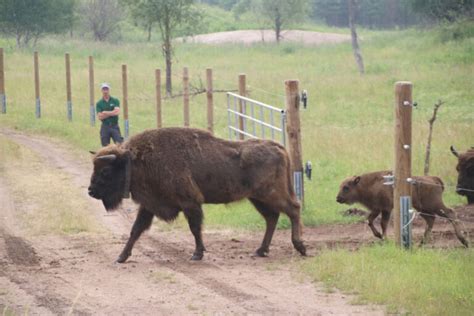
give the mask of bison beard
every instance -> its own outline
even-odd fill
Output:
[[[261,245],[255,253],[259,256],[266,256],[276,227],[280,212],[285,213],[290,219],[292,226],[292,241],[294,246],[303,256],[307,253],[301,237],[300,205],[296,198],[291,182],[289,157],[284,147],[272,141],[254,140],[235,142],[219,139],[204,131],[188,128],[164,128],[157,130],[150,130],[134,136],[127,142],[119,146],[111,145],[98,152],[94,158],[94,166],[89,193],[93,198],[101,199],[107,210],[113,210],[120,205],[127,182],[125,170],[129,160],[131,169],[130,184],[130,192],[133,200],[140,205],[139,210],[128,241],[117,261],[121,263],[126,261],[131,254],[133,246],[143,232],[150,227],[154,216],[166,221],[173,221],[182,210],[195,239],[195,249],[192,260],[202,259],[205,248],[202,238],[201,229],[203,219],[202,204],[206,203],[217,204],[249,199],[266,221],[266,231]]]

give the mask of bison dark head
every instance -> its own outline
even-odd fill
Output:
[[[103,204],[107,211],[115,210],[120,205],[123,198],[126,182],[126,167],[129,160],[129,153],[118,146],[114,145],[110,145],[95,154],[93,160],[94,168],[88,192],[91,197],[102,200]]]
[[[458,172],[458,179],[456,188],[456,192],[460,195],[466,196],[469,204],[474,204],[474,150],[472,149],[464,153],[458,153],[455,148],[451,145],[451,151],[458,159],[458,163],[456,169]]]
[[[358,202],[358,184],[360,181],[360,176],[355,176],[345,180],[341,183],[339,192],[336,199],[338,203],[344,204],[348,204],[350,205],[355,203]]]

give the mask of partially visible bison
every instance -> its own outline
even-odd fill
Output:
[[[345,180],[341,183],[339,192],[337,196],[337,202],[347,204],[360,203],[369,209],[368,224],[375,236],[382,239],[386,237],[387,228],[393,206],[393,188],[383,184],[384,180],[382,176],[391,175],[392,171],[379,171],[349,178]],[[444,189],[444,185],[440,178],[431,176],[412,177],[416,182],[413,187],[412,192],[412,203],[414,208],[418,211],[427,224],[422,241],[422,243],[427,243],[430,238],[431,232],[436,216],[441,216],[450,220],[454,228],[457,237],[464,246],[468,247],[468,242],[464,236],[455,212],[443,203],[442,196]],[[374,220],[382,213],[381,227],[382,229],[382,234],[378,231],[374,225]]]
[[[154,216],[168,222],[175,220],[180,212],[184,213],[195,239],[195,250],[191,260],[201,260],[205,249],[201,233],[203,217],[202,204],[207,203],[216,204],[227,203],[247,198],[263,216],[266,222],[266,230],[261,246],[256,251],[257,256],[266,256],[281,212],[285,213],[291,220],[293,245],[303,256],[307,253],[301,237],[300,205],[293,190],[291,182],[289,157],[284,147],[272,141],[264,140],[229,141],[217,138],[205,131],[188,128],[164,128],[157,130],[149,130],[134,136],[123,145],[110,145],[100,150],[93,158],[94,168],[89,189],[90,196],[101,200],[108,211],[115,209],[120,205],[124,195],[130,192],[133,200],[139,204],[139,210],[128,241],[116,262],[124,263],[131,254],[134,244],[143,232],[150,227]]]
[[[457,183],[456,192],[460,195],[467,197],[468,204],[474,204],[474,147],[467,151],[463,153],[458,153],[455,148],[451,145],[451,151],[458,159],[458,163],[456,169],[458,172],[458,179]]]

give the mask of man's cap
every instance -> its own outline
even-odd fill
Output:
[[[110,89],[110,85],[109,84],[104,82],[104,84],[103,82],[100,86],[101,90],[104,89]]]

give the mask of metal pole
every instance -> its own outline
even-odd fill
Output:
[[[122,67],[122,80],[123,100],[124,120],[124,136],[126,140],[129,136],[129,125],[128,104],[128,91],[127,70],[127,65],[123,64]]]
[[[72,98],[71,79],[70,58],[70,54],[66,52],[65,56],[66,74],[66,80],[67,100],[67,117],[69,121],[72,121]]]
[[[282,143],[285,148],[286,146],[286,114],[284,110],[282,110],[281,115],[281,131]]]
[[[190,115],[189,110],[190,112],[189,105],[189,72],[187,67],[183,67],[183,102],[184,108],[183,106],[184,116],[184,126],[189,128],[190,124]]]
[[[406,249],[410,249],[412,245],[411,224],[411,216],[410,212],[411,206],[411,196],[401,196],[400,199],[400,208],[401,214],[400,218],[401,234],[401,245]]]
[[[161,70],[156,68],[155,73],[155,80],[156,84],[155,88],[156,96],[156,112],[157,128],[161,128],[162,126],[162,114],[161,85]]]
[[[401,197],[411,197],[411,183],[407,182],[411,175],[411,159],[412,127],[412,82],[397,82],[395,86],[395,136],[394,149],[395,153],[394,180],[394,220],[396,243],[400,246],[403,242],[402,238],[401,213],[402,208],[401,201]]]
[[[4,52],[3,48],[0,48],[0,102],[1,112],[2,114],[6,114],[7,110],[6,98],[5,89],[5,84],[4,63]]]
[[[96,119],[95,110],[95,95],[94,90],[95,92],[94,73],[94,64],[93,57],[89,55],[89,81],[90,109],[90,124],[91,126],[95,126],[95,117]]]
[[[230,127],[232,123],[231,118],[231,114],[229,110],[230,110],[230,96],[231,95],[227,94],[227,118],[228,122],[229,138],[231,140],[233,139],[232,134],[232,129]]]
[[[252,133],[255,137],[256,135],[256,122],[254,121],[252,121],[252,129],[253,131]],[[251,114],[252,118],[255,118],[254,103],[251,103]]]
[[[270,110],[270,125],[274,126],[274,111],[272,110]],[[275,132],[273,128],[271,130],[271,137],[273,141],[275,137]]]
[[[34,70],[35,90],[35,115],[37,119],[41,118],[41,110],[40,91],[40,87],[39,66],[39,58],[38,53],[36,50],[34,53]]]
[[[240,95],[245,97],[247,95],[246,90],[246,75],[244,74],[240,74],[238,80],[239,78],[239,93]],[[244,123],[244,119],[243,117],[239,117],[239,123],[238,125],[240,130],[243,131],[245,130]],[[240,99],[239,106],[239,111],[240,113],[244,113],[245,107],[244,101]],[[239,139],[243,140],[244,138],[245,140],[245,135],[241,133],[239,133]]]
[[[209,132],[213,134],[214,132],[214,118],[213,111],[214,113],[213,94],[213,82],[212,69],[208,68],[207,70],[206,68],[207,87],[206,91],[207,97],[207,128]]]

